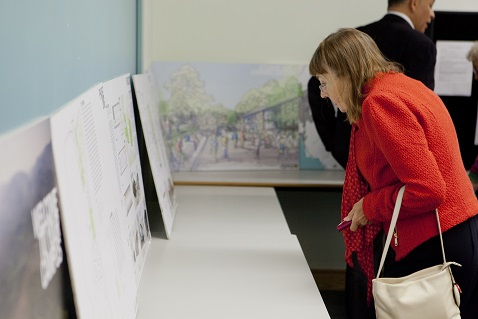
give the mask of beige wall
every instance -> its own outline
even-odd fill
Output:
[[[356,27],[380,18],[386,11],[386,0],[301,0],[297,1],[253,0],[232,1],[228,0],[142,0],[142,41],[141,54],[143,71],[147,69],[153,60],[180,61],[242,63],[307,63],[319,42],[327,35],[340,27]],[[478,0],[436,0],[434,9],[438,11],[478,11]]]

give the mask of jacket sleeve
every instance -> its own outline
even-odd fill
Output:
[[[434,76],[436,61],[437,49],[433,42],[423,34],[423,39],[413,41],[414,44],[408,50],[414,54],[407,54],[402,63],[405,69],[404,73],[409,76],[420,81],[432,90],[434,90],[435,84]]]
[[[407,187],[400,214],[400,218],[405,218],[432,211],[442,203],[445,197],[446,185],[434,155],[429,148],[425,130],[422,126],[425,120],[416,116],[402,100],[394,101],[392,106],[387,97],[373,97],[364,105],[362,114],[363,126],[370,138],[376,145],[397,178],[396,184],[377,190],[373,190],[364,197],[363,208],[367,219],[384,222],[389,220],[399,188],[405,183]],[[378,174],[373,177],[379,181],[381,172],[374,170],[373,174]],[[426,125],[440,125],[431,121]]]

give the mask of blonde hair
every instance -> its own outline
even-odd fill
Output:
[[[346,114],[348,122],[355,123],[360,119],[362,109],[361,106],[364,96],[362,92],[365,84],[376,76],[377,73],[402,72],[402,67],[398,64],[387,60],[383,55],[372,38],[366,34],[358,30],[349,28],[343,28],[334,33],[330,34],[326,39],[322,41],[316,50],[309,64],[309,71],[312,76],[327,74],[332,74],[344,80],[345,86],[345,102],[348,106]]]
[[[478,63],[478,41],[475,41],[471,48],[470,49],[467,55],[467,59],[472,62]]]

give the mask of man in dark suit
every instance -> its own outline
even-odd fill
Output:
[[[436,61],[436,47],[432,40],[424,34],[427,27],[434,17],[433,6],[435,0],[388,0],[388,12],[381,20],[356,28],[371,36],[375,41],[382,52],[387,58],[401,64],[404,68],[405,74],[422,82],[430,89],[434,90],[434,69]],[[331,152],[333,156],[341,166],[345,168],[347,161],[351,126],[347,122],[344,114],[335,110],[329,100],[320,98],[320,82],[314,76],[308,82],[308,97],[314,122],[320,137],[326,149]]]

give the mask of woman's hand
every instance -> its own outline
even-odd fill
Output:
[[[363,198],[356,203],[354,205],[352,209],[349,213],[344,219],[344,221],[348,221],[351,220],[352,222],[350,229],[352,231],[356,231],[358,228],[368,224],[369,222],[366,218],[363,211]]]

